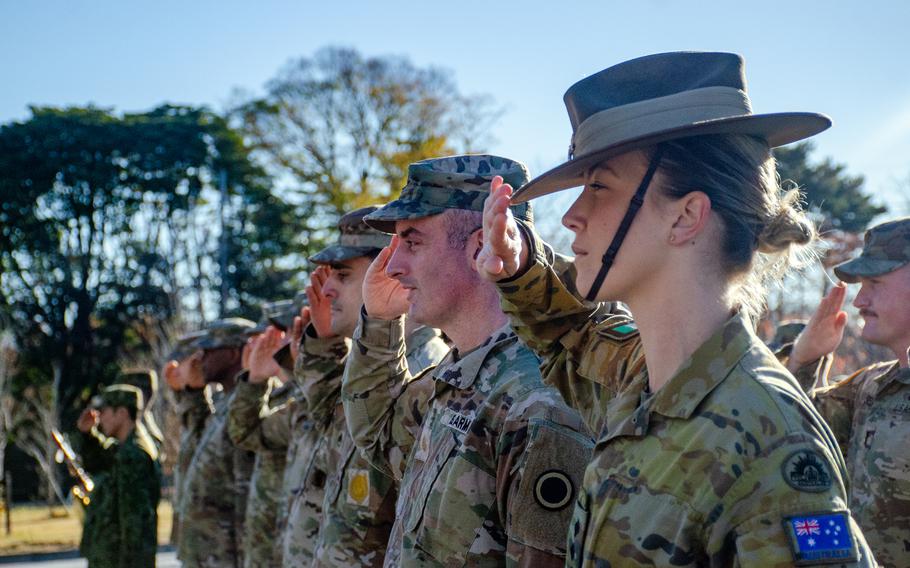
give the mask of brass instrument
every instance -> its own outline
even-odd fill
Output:
[[[69,470],[78,482],[72,489],[73,495],[82,502],[83,506],[88,506],[90,502],[90,495],[94,487],[94,483],[91,478],[80,465],[76,454],[64,436],[56,429],[52,429],[52,437],[59,449],[58,455],[61,455],[66,462]]]

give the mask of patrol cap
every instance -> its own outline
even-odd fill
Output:
[[[131,368],[122,370],[117,380],[118,384],[130,385],[135,386],[141,390],[145,400],[150,399],[158,390],[158,378],[157,374],[154,370],[142,368]]]
[[[214,322],[205,329],[205,335],[199,339],[196,346],[201,349],[238,348],[243,346],[247,341],[251,332],[256,328],[256,324],[253,322],[244,318],[226,318]]]
[[[138,413],[143,407],[143,396],[141,390],[136,386],[124,384],[115,384],[105,388],[100,395],[100,407],[124,407],[131,408]]]
[[[317,264],[327,265],[375,253],[389,245],[391,240],[389,236],[364,223],[364,217],[375,212],[379,208],[376,206],[369,206],[349,212],[339,219],[338,226],[340,237],[337,243],[329,246],[308,259]]]
[[[786,344],[794,342],[799,334],[800,334],[807,324],[807,320],[788,320],[780,323],[777,327],[769,346],[772,350],[776,350]]]
[[[422,218],[439,214],[448,209],[472,210],[482,212],[485,199],[489,194],[489,187],[493,177],[499,175],[516,190],[529,180],[527,167],[520,162],[494,155],[474,154],[429,159],[410,164],[408,170],[408,180],[399,197],[366,217],[365,221],[371,226],[386,233],[395,234],[395,221]],[[530,204],[524,203],[510,207],[515,218],[529,223],[533,221]]]
[[[198,348],[199,340],[203,338],[206,334],[205,330],[201,330],[188,333],[183,335],[178,338],[167,358],[168,362],[173,360],[180,361],[185,359],[194,353]]]
[[[849,283],[856,283],[863,277],[872,277],[882,275],[897,270],[910,262],[910,217],[905,217],[896,220],[883,223],[875,226],[866,231],[864,238],[864,246],[860,255],[835,267],[834,272],[840,280]]]

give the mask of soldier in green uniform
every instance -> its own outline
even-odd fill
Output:
[[[153,369],[131,368],[122,371],[115,382],[119,384],[135,385],[142,392],[144,404],[139,420],[139,424],[146,433],[150,436],[159,452],[159,459],[163,461],[165,459],[162,452],[164,437],[155,416],[155,405],[157,401],[158,387],[158,375]]]
[[[318,518],[317,532],[311,533],[314,494],[310,487],[302,487],[292,502],[286,538],[288,552],[303,549],[306,542],[301,540],[312,534],[312,562],[314,566],[382,566],[394,516],[394,507],[398,494],[396,482],[373,469],[357,451],[347,427],[340,395],[342,371],[347,360],[350,339],[355,330],[361,305],[363,277],[372,260],[390,240],[390,236],[365,225],[363,218],[378,208],[371,206],[352,211],[339,219],[340,240],[309,259],[319,266],[308,289],[312,320],[301,332],[297,362],[297,378],[303,403],[319,437],[319,444],[313,458],[312,470],[325,472],[324,485],[319,488],[321,514]],[[437,330],[409,323],[406,332],[405,358],[414,369],[422,369],[439,361],[448,350]],[[299,558],[285,554],[285,563],[295,563]]]
[[[136,425],[143,406],[141,390],[133,386],[117,384],[106,388],[100,396],[100,413],[90,415],[95,423],[88,431],[80,420],[80,429],[87,440],[85,444],[96,444],[110,449],[112,456],[110,467],[94,474],[95,485],[86,512],[80,550],[91,568],[115,567],[120,568],[154,567],[157,547],[157,507],[160,497],[161,474],[156,449],[149,439],[137,436]]]
[[[863,251],[858,257],[834,268],[836,275],[845,283],[862,283],[854,302],[865,322],[861,336],[869,342],[889,348],[897,360],[873,364],[857,371],[842,381],[828,385],[826,376],[811,394],[817,408],[830,425],[845,455],[850,482],[849,507],[864,531],[878,562],[885,566],[906,566],[910,555],[910,452],[906,449],[910,435],[910,371],[907,352],[910,347],[910,217],[876,225],[867,231]],[[847,314],[841,310],[846,290],[844,286],[836,286],[825,298],[793,346],[788,366],[795,370],[834,352],[843,337]]]
[[[500,175],[519,185],[528,179],[524,165],[509,159],[482,154],[426,160],[409,165],[408,182],[399,198],[365,218],[374,227],[397,235],[371,266],[364,284],[364,308],[342,388],[348,425],[355,442],[374,466],[402,482],[385,565],[561,566],[564,562],[566,533],[575,496],[593,445],[579,414],[567,406],[557,390],[542,383],[538,359],[517,337],[500,307],[496,288],[478,276],[473,263],[482,245],[481,228],[483,203],[494,175]],[[404,314],[415,321],[440,328],[455,344],[443,361],[421,373],[413,370],[404,357]],[[530,206],[520,205],[515,213],[531,223]]]
[[[832,563],[875,565],[867,544],[847,507],[846,468],[831,432],[794,379],[755,335],[751,319],[762,307],[765,283],[788,266],[791,255],[814,238],[814,228],[795,206],[797,193],[784,194],[778,186],[770,148],[810,136],[830,126],[826,116],[808,113],[752,115],[746,91],[742,59],[735,54],[686,52],[653,55],[619,64],[579,81],[564,95],[574,133],[568,161],[525,185],[517,193],[497,179],[493,183],[485,217],[486,246],[479,261],[489,279],[520,278],[531,254],[507,208],[538,196],[580,185],[585,189],[563,218],[563,224],[574,232],[575,286],[588,301],[619,300],[628,304],[639,330],[646,366],[607,406],[605,418],[569,532],[569,565],[787,566]]]
[[[214,412],[208,419],[186,472],[179,504],[181,517],[180,557],[186,567],[224,567],[239,568],[242,564],[242,547],[243,523],[254,457],[253,453],[235,447],[227,434],[227,414],[234,391],[236,375],[241,371],[241,352],[255,323],[241,318],[230,318],[213,322],[206,330],[206,335],[197,342],[199,362],[204,380],[210,384],[217,383],[223,388],[214,401]]]

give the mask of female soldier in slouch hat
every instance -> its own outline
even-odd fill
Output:
[[[574,132],[568,161],[516,191],[495,179],[485,213],[485,247],[480,260],[489,279],[515,282],[531,264],[544,262],[509,216],[507,205],[583,184],[584,191],[562,219],[575,234],[575,288],[590,301],[617,300],[627,303],[638,325],[646,365],[606,407],[604,424],[579,497],[569,535],[569,565],[648,565],[777,566],[830,563],[875,565],[864,538],[846,506],[845,464],[830,431],[793,378],[754,334],[752,320],[763,306],[767,283],[785,272],[797,252],[815,238],[814,228],[798,209],[796,192],[783,192],[778,184],[771,148],[814,135],[830,126],[828,117],[812,113],[751,114],[741,57],[733,54],[688,52],[653,55],[625,62],[584,79],[567,90],[565,100]]]

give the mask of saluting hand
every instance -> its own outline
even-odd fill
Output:
[[[321,264],[312,273],[310,279],[310,283],[305,290],[309,304],[309,312],[311,320],[318,337],[322,338],[327,337],[331,337],[335,335],[331,330],[331,299],[324,297],[323,288],[330,274],[330,268]]]
[[[202,369],[203,350],[199,349],[186,361],[186,364],[182,366],[185,373],[183,383],[186,387],[200,389],[206,387],[205,376]]]
[[[399,245],[399,239],[397,235],[392,238],[391,244],[381,251],[368,268],[363,281],[363,296],[364,306],[368,314],[372,317],[389,320],[394,319],[406,313],[409,307],[407,290],[395,279],[390,277],[386,271],[390,259]]]
[[[476,268],[480,275],[486,279],[494,282],[513,275],[526,263],[527,249],[523,242],[520,230],[509,208],[513,191],[511,185],[503,183],[502,177],[496,175],[492,180],[490,194],[485,201],[483,215],[483,246],[476,261]]]
[[[177,360],[170,360],[165,366],[163,372],[166,384],[174,391],[182,391],[185,385],[184,385],[178,372],[179,364]]]
[[[84,433],[88,433],[98,422],[99,418],[99,414],[97,410],[90,408],[85,408],[81,413],[76,423],[77,429]]]
[[[300,309],[300,315],[295,317],[292,325],[290,343],[290,349],[292,360],[296,362],[303,337],[303,333],[305,329],[311,322],[310,308],[306,306]]]
[[[273,356],[284,344],[285,334],[274,326],[269,326],[264,333],[251,339],[251,349],[249,361],[249,382],[253,384],[261,384],[273,376],[277,376],[280,371],[280,367]]]
[[[846,289],[843,284],[838,284],[823,298],[804,329],[796,339],[788,361],[787,368],[794,373],[801,367],[814,361],[836,350],[843,338],[847,317],[847,313],[841,310],[845,299]]]

